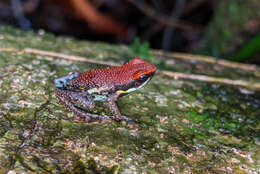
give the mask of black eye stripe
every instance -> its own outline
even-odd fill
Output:
[[[115,89],[114,87],[111,91],[108,92],[110,93],[114,93],[112,92],[120,90],[127,91],[129,89],[133,88],[137,88],[143,84],[150,78],[152,77],[153,73],[149,73],[151,74],[146,74],[142,76],[141,75],[138,79],[130,81],[127,83],[123,84],[119,84],[115,85]]]
[[[135,81],[135,86],[141,85],[139,84],[141,83],[137,81],[136,83]]]
[[[144,75],[142,76],[137,80],[140,81],[141,83],[146,81],[149,77],[148,75]]]

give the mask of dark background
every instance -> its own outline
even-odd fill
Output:
[[[259,64],[260,37],[259,33],[260,29],[260,4],[253,0],[192,0],[0,0],[0,25],[11,25],[26,30],[31,29],[37,32],[50,32],[59,35],[71,36],[79,39],[86,40],[101,41],[119,44],[132,44],[137,37],[143,42],[148,42],[151,48],[160,49],[167,51],[171,51],[195,53],[223,58],[236,61]]]

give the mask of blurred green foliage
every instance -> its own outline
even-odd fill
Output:
[[[152,54],[150,50],[150,46],[148,42],[141,43],[140,38],[137,37],[133,43],[133,44],[130,45],[130,48],[133,52],[134,53],[138,55],[140,57],[146,59],[152,57]]]
[[[237,61],[242,62],[250,59],[255,55],[260,52],[260,33],[258,33],[255,37],[248,42],[245,46],[240,49],[238,53],[237,53],[233,59],[235,61]]]
[[[136,57],[139,57],[152,63],[157,65],[161,64],[161,61],[158,59],[154,58],[150,49],[150,47],[149,42],[144,42],[142,43],[140,39],[140,38],[137,37],[135,40],[130,46],[131,51],[133,52]]]
[[[255,0],[246,0],[248,1],[240,0],[231,0],[227,1],[219,1],[216,11],[212,20],[206,28],[201,44],[200,49],[196,53],[232,60],[239,61],[241,62],[250,59],[253,55],[257,53],[257,42],[260,43],[259,41],[255,42],[260,38],[251,41],[246,45],[248,37],[243,33],[247,32],[248,24],[252,21],[259,18],[260,10],[260,5],[259,1]],[[240,45],[245,45],[238,53],[237,51],[237,47]]]

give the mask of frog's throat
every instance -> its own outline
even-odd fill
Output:
[[[144,83],[139,86],[135,88],[129,88],[129,89],[125,91],[125,93],[129,93],[137,90],[143,87],[149,82],[151,78],[149,77]]]

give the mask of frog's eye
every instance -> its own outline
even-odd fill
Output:
[[[144,75],[140,77],[140,80],[144,80],[148,77],[145,75]]]
[[[149,76],[148,75],[144,75],[142,76],[137,80],[140,81],[142,83],[146,81],[147,80]]]

